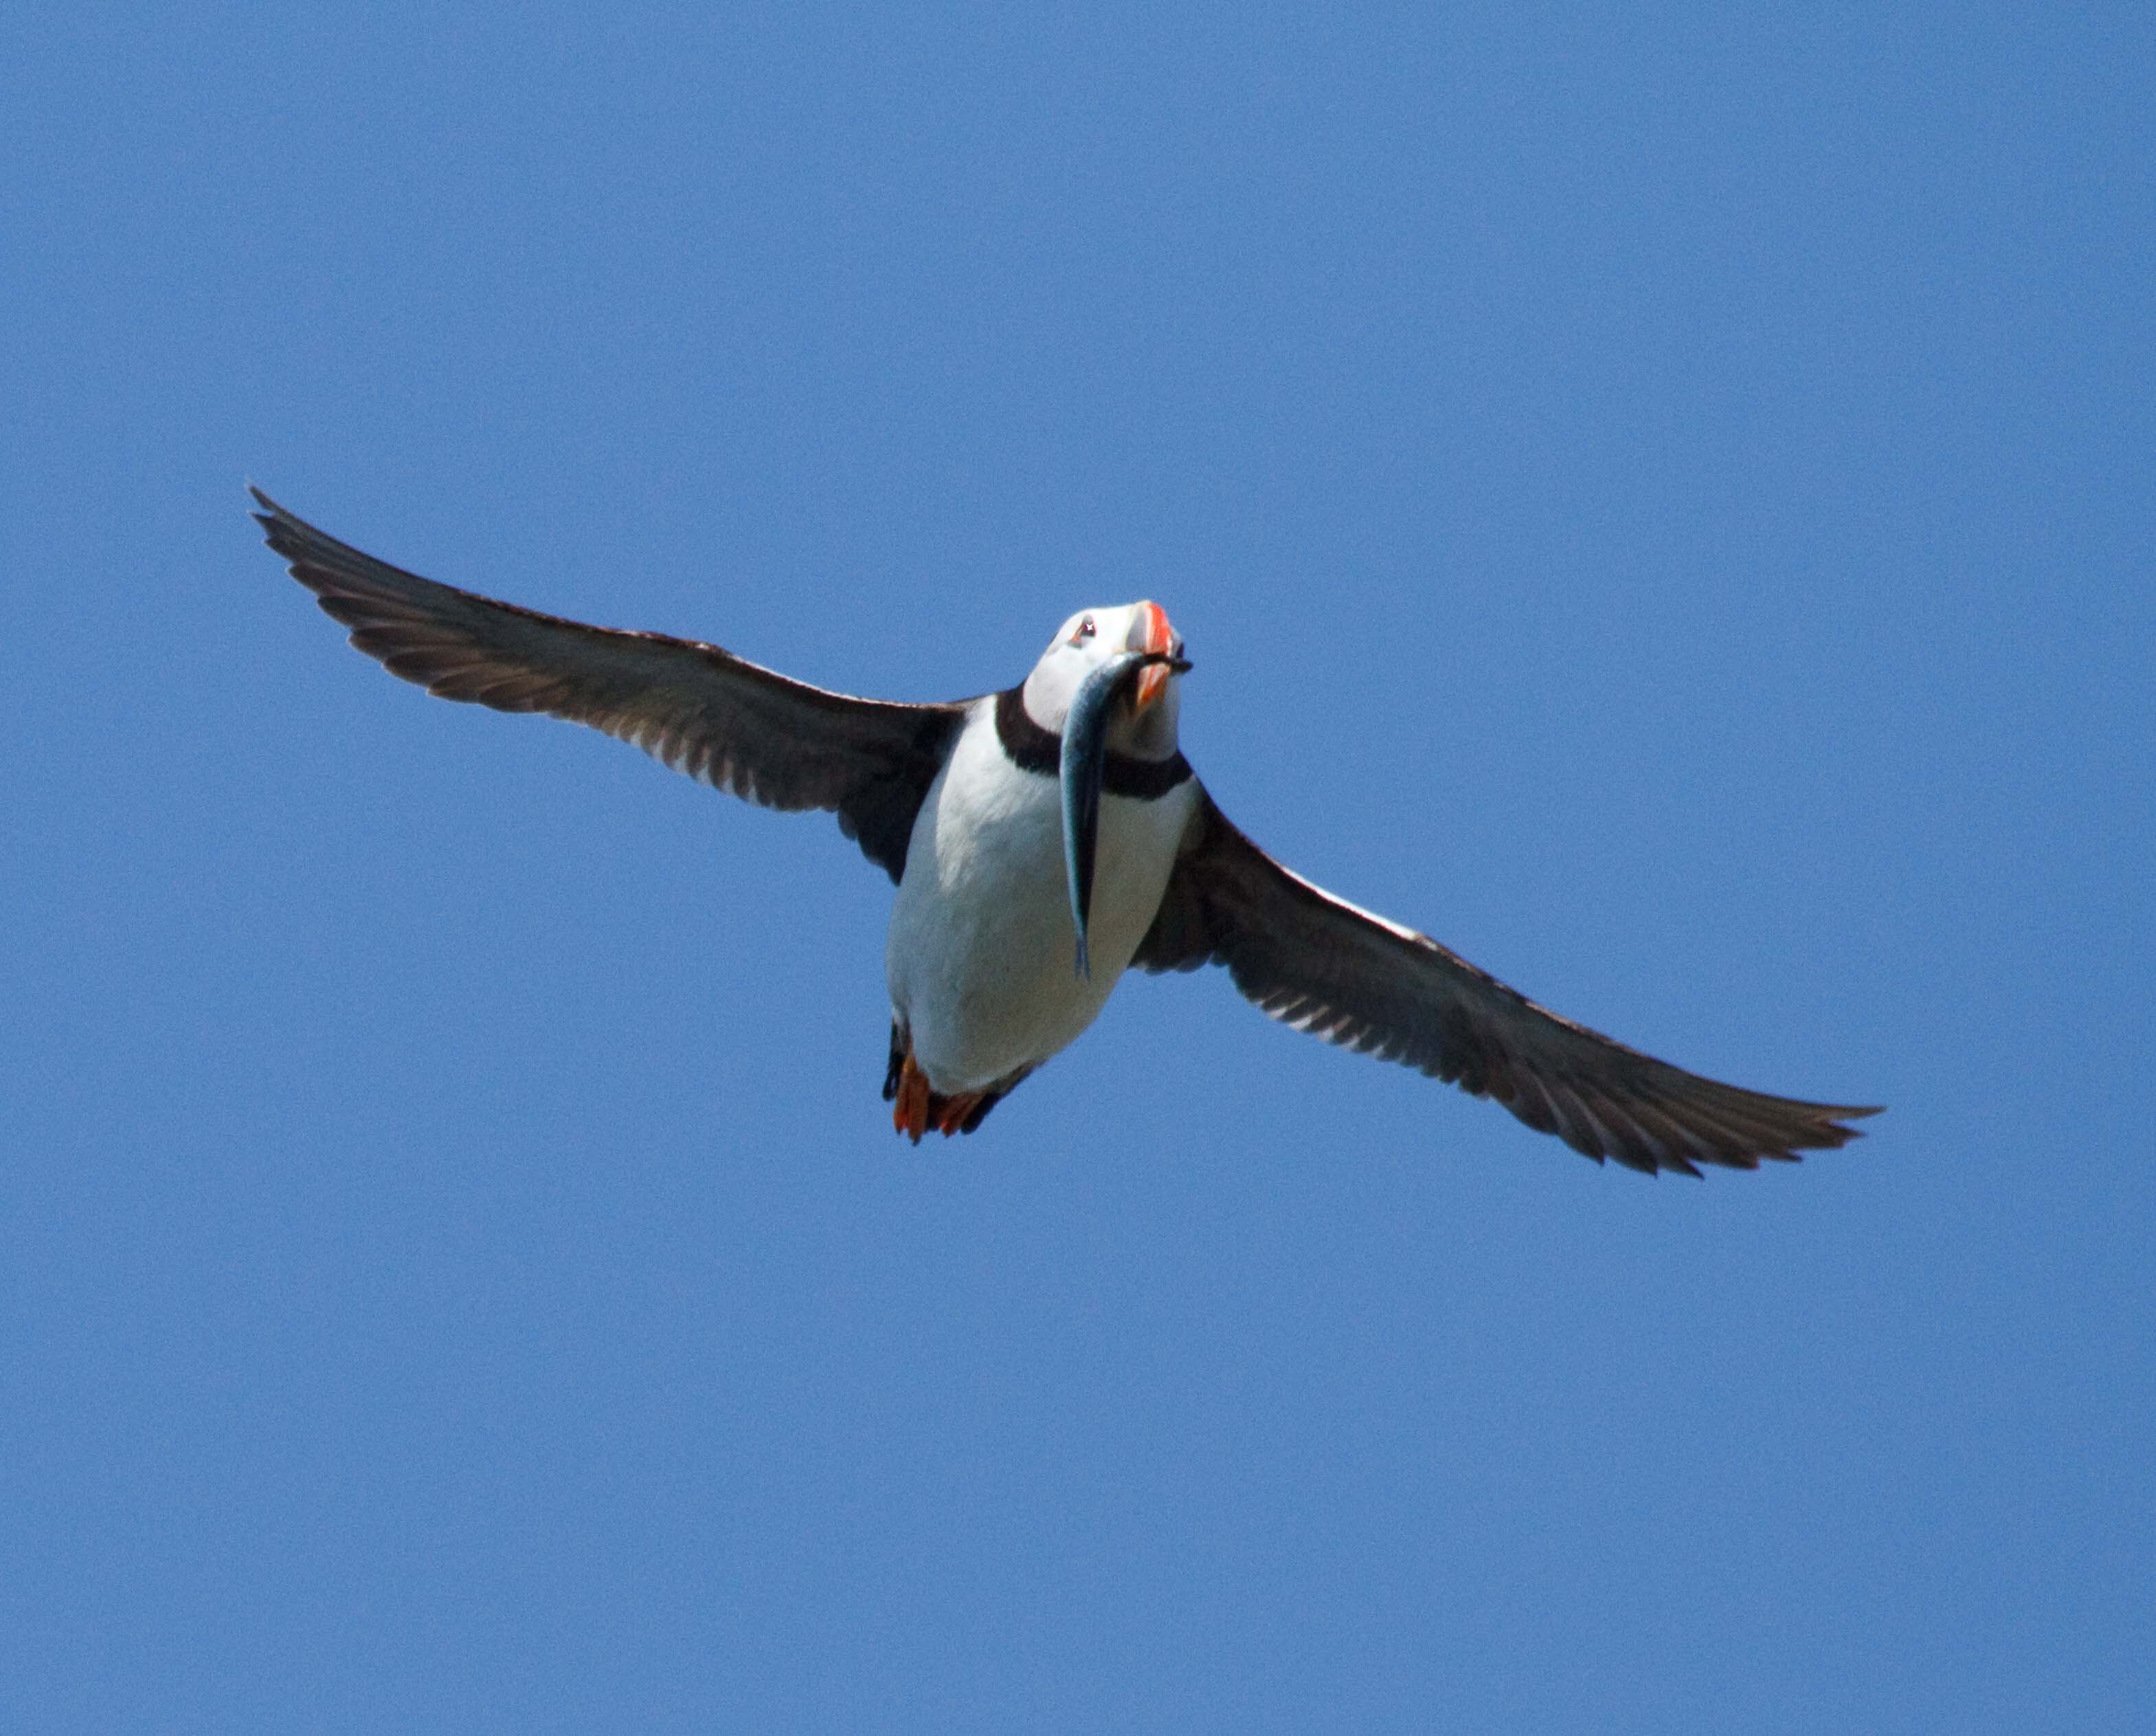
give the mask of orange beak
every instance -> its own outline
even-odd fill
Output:
[[[1157,603],[1147,602],[1141,605],[1144,612],[1145,642],[1137,648],[1150,654],[1167,654],[1173,648],[1173,634],[1164,611]],[[1172,671],[1167,665],[1156,664],[1141,670],[1132,701],[1133,715],[1141,714],[1163,696]]]

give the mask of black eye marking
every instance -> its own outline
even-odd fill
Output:
[[[1073,642],[1076,643],[1096,636],[1096,627],[1093,617],[1087,615],[1082,619]]]

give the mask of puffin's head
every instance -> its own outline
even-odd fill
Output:
[[[1067,619],[1024,685],[1023,697],[1026,711],[1044,729],[1060,734],[1073,700],[1087,676],[1120,653],[1137,652],[1182,660],[1183,643],[1158,603],[1146,601],[1122,606],[1081,611]],[[1167,758],[1177,751],[1179,671],[1163,662],[1142,669],[1129,690],[1127,704],[1109,725],[1108,741],[1114,750],[1142,758]]]

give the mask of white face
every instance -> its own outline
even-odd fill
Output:
[[[1111,658],[1126,651],[1155,651],[1181,657],[1183,643],[1157,603],[1141,603],[1076,612],[1065,622],[1024,684],[1024,696],[1027,713],[1045,729],[1060,733],[1073,696],[1087,675]],[[1179,675],[1164,667],[1155,667],[1141,675],[1132,711],[1111,723],[1108,740],[1114,749],[1148,758],[1166,758],[1176,750]]]

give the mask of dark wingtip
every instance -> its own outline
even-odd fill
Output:
[[[1836,1150],[1866,1136],[1866,1129],[1843,1125],[1844,1122],[1882,1114],[1886,1106],[1830,1106],[1824,1107],[1822,1121],[1815,1130],[1818,1138],[1800,1142],[1788,1155],[1791,1161],[1797,1160],[1798,1149]]]
[[[259,509],[249,514],[264,531],[265,543],[275,551],[290,558],[295,557],[295,550],[286,546],[285,540],[312,529],[250,480],[245,486]]]

